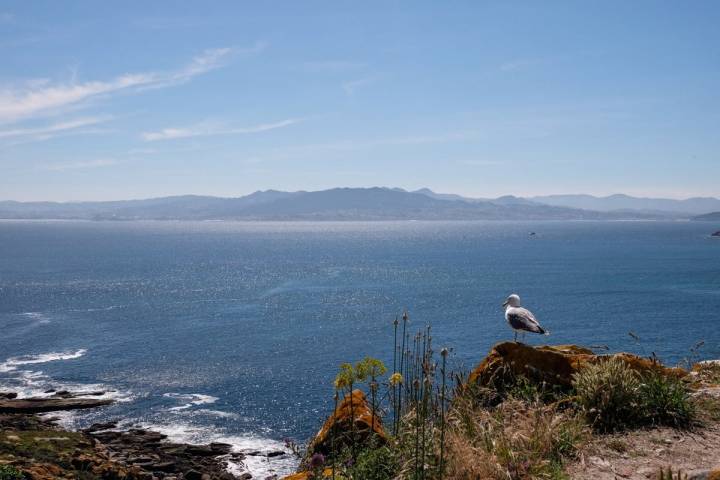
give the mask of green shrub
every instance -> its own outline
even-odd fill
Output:
[[[24,480],[25,478],[24,474],[21,471],[14,467],[9,465],[0,465],[0,480]]]
[[[385,446],[377,448],[364,450],[359,453],[356,461],[349,470],[349,477],[353,479],[372,480],[387,480],[395,477],[399,468],[399,463],[395,453],[389,448]]]
[[[658,425],[665,425],[675,427],[686,427],[690,425],[695,415],[695,412],[686,387],[680,380],[652,372],[643,376],[639,391],[640,399],[643,409],[642,415],[645,422]]]
[[[573,385],[576,391],[578,402],[583,409],[589,421],[593,427],[601,431],[610,431],[622,429],[636,422],[639,410],[639,391],[641,383],[639,375],[620,359],[612,358],[605,361],[589,365],[573,376]]]
[[[598,431],[614,431],[638,425],[665,425],[677,428],[689,426],[695,417],[695,411],[686,386],[678,379],[653,372],[640,375],[620,359],[610,359],[587,367],[574,375],[573,380],[578,402],[585,412],[587,419]]]

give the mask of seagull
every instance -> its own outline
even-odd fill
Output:
[[[517,342],[518,331],[537,333],[549,336],[549,332],[542,328],[532,313],[528,310],[520,306],[520,297],[516,294],[510,294],[502,306],[506,307],[505,314],[505,318],[515,333],[515,342]]]

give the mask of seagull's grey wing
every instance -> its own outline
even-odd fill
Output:
[[[521,307],[511,309],[508,313],[507,319],[513,329],[527,331],[535,333],[544,334],[545,330],[540,326],[538,322],[530,311]]]

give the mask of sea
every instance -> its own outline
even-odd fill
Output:
[[[407,310],[412,331],[431,325],[434,348],[449,347],[451,367],[459,373],[473,368],[495,343],[513,339],[500,307],[507,295],[516,292],[551,335],[527,337],[526,342],[593,346],[600,351],[627,351],[657,357],[669,364],[720,358],[720,239],[709,236],[715,226],[702,222],[348,222],[0,221],[0,390],[18,391],[21,396],[46,396],[49,389],[97,393],[117,401],[110,407],[61,415],[61,423],[77,429],[97,421],[121,419],[121,426],[137,425],[162,431],[173,440],[200,443],[224,440],[241,452],[285,451],[287,439],[301,444],[314,434],[332,409],[333,380],[340,364],[377,356],[392,369],[395,318]],[[293,472],[298,460],[289,454],[277,457],[248,456],[245,464],[230,465],[238,472],[248,470],[257,478]]]

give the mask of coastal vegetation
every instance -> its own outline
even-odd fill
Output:
[[[695,368],[693,375],[684,369],[664,367],[656,358],[644,358],[629,354],[600,355],[576,346],[536,347],[510,342],[497,344],[483,362],[470,373],[448,370],[449,349],[443,348],[436,354],[430,326],[410,334],[408,314],[394,322],[393,368],[387,372],[381,361],[367,358],[355,364],[342,364],[335,380],[336,394],[335,410],[305,451],[299,473],[285,478],[292,480],[330,478],[346,480],[375,479],[424,480],[463,479],[569,479],[568,465],[578,462],[586,446],[603,439],[617,451],[627,452],[629,447],[613,435],[645,429],[667,429],[678,432],[698,431],[720,411],[718,399],[693,395],[700,383],[715,384],[720,378],[720,367],[706,365]],[[687,478],[673,469],[656,467],[653,478]]]

